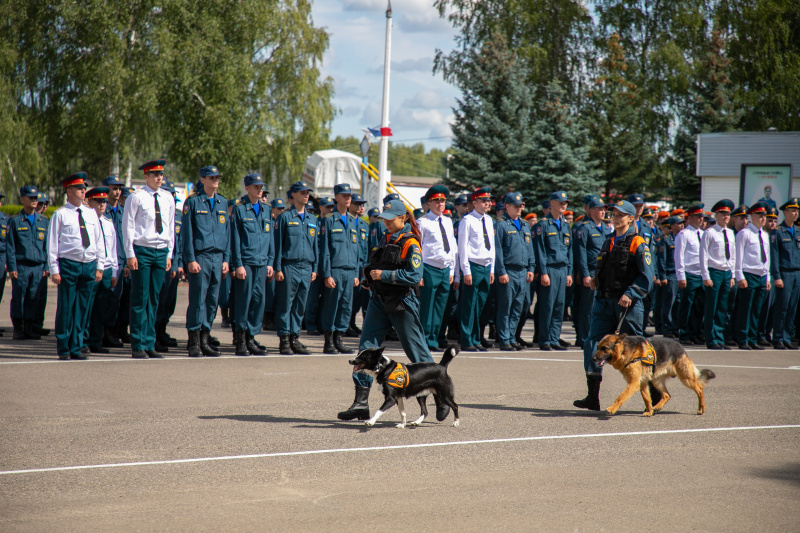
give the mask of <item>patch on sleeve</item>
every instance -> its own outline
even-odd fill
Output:
[[[645,262],[648,266],[651,265],[652,259],[651,260],[651,255],[649,250],[646,246],[644,252],[644,258]]]
[[[537,236],[540,235],[541,235],[542,231],[541,225],[536,227],[536,232]]]
[[[185,203],[183,207],[183,213],[184,215],[188,214],[189,210],[189,206],[188,203]]]
[[[415,251],[412,255],[411,260],[412,264],[415,269],[419,268],[422,262],[422,258],[421,254]]]

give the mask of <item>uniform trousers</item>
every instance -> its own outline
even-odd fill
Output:
[[[317,277],[314,281],[309,283],[305,305],[305,311],[303,316],[305,319],[305,327],[308,332],[314,332],[318,331],[322,328],[321,319],[321,312],[324,305],[324,301],[325,295],[322,275],[318,272]]]
[[[284,281],[276,283],[275,323],[278,336],[300,334],[302,321],[305,314],[309,288],[311,283],[312,263],[304,262],[282,262],[282,271],[285,277]]]
[[[544,273],[550,277],[550,285],[546,287],[540,284],[539,295],[539,345],[558,345],[561,334],[565,302],[567,267],[555,267],[547,266]]]
[[[602,375],[602,367],[598,366],[592,359],[597,347],[598,342],[607,335],[615,332],[621,319],[620,333],[639,336],[643,334],[642,326],[643,318],[643,304],[641,300],[634,300],[633,305],[629,307],[626,314],[624,308],[618,305],[619,299],[596,297],[593,303],[590,330],[584,344],[584,368],[587,375]]]
[[[37,317],[39,292],[40,285],[47,285],[46,278],[43,278],[44,264],[34,265],[26,265],[18,262],[17,267],[17,271],[18,275],[16,280],[12,280],[12,291],[10,315],[12,319],[32,321]]]
[[[489,293],[491,266],[483,266],[470,262],[472,285],[461,284],[462,298],[460,319],[461,329],[461,346],[477,346],[480,342],[479,326],[481,314]]]
[[[781,271],[781,279],[785,287],[776,289],[776,299],[774,307],[773,337],[772,338],[773,342],[790,342],[795,331],[794,323],[796,313],[800,298],[800,270],[793,271]]]
[[[330,273],[336,284],[333,289],[325,288],[322,307],[321,322],[322,332],[346,332],[349,326],[352,313],[354,286],[354,281],[356,277],[356,269],[332,268]]]
[[[223,256],[222,252],[202,252],[195,255],[195,261],[200,265],[201,271],[196,274],[186,273],[189,284],[189,294],[186,321],[187,331],[198,331],[202,329],[210,331],[215,317],[218,304],[219,291],[222,278],[222,268]]]
[[[177,301],[177,292],[179,284],[179,278],[176,272],[169,271],[165,271],[164,279],[161,290],[159,293],[158,306],[156,317],[156,322],[159,323],[167,324],[175,312]],[[175,277],[171,276],[176,273]]]
[[[516,342],[517,327],[523,312],[527,298],[527,269],[523,267],[515,268],[506,266],[506,273],[509,278],[509,282],[505,284],[497,282],[497,313],[496,324],[498,341],[503,345],[508,345]]]
[[[712,287],[704,286],[705,296],[704,314],[705,316],[705,339],[707,346],[714,345],[723,345],[725,341],[725,336],[724,331],[726,323],[726,317],[728,306],[728,300],[730,293],[730,281],[732,277],[731,271],[727,271],[709,268],[709,277],[713,283]]]
[[[679,331],[678,316],[680,305],[680,292],[678,288],[676,273],[667,273],[666,284],[662,286],[663,292],[663,296],[661,300],[661,312],[662,334],[667,335],[679,336]]]
[[[263,319],[265,301],[264,296],[265,281],[267,273],[267,265],[251,265],[243,264],[246,274],[245,280],[234,278],[232,282],[233,295],[232,316],[231,320],[237,331],[244,331],[254,336],[260,333]]]
[[[760,339],[764,339],[768,338],[772,330],[774,313],[774,305],[776,298],[776,288],[773,282],[769,291],[766,291],[764,300],[760,313],[759,311],[757,338]]]
[[[58,286],[58,295],[55,326],[55,333],[57,345],[57,354],[64,355],[79,356],[85,339],[85,328],[90,307],[97,261],[85,263],[59,258],[59,267],[61,280]]]
[[[38,285],[35,297],[35,313],[31,320],[35,328],[42,329],[44,325],[46,308],[47,304],[48,286],[47,279],[43,278]]]
[[[364,320],[359,346],[359,351],[369,348],[378,348],[382,345],[387,334],[392,328],[396,331],[406,356],[413,362],[434,362],[425,339],[420,318],[420,302],[412,291],[401,299],[405,307],[405,311],[397,313],[387,313],[383,301],[373,291]],[[356,386],[371,387],[373,378],[367,374],[360,372],[354,372],[352,376]]]
[[[696,338],[700,331],[696,319],[699,314],[695,312],[695,306],[699,293],[702,292],[702,279],[700,275],[691,274],[686,272],[686,288],[681,290],[681,297],[678,320],[679,326],[679,336],[681,341]]]
[[[113,290],[111,286],[112,269],[108,268],[103,271],[103,277],[100,282],[94,284],[94,295],[91,309],[88,332],[88,346],[91,348],[101,348],[104,327],[110,298],[111,299]]]
[[[160,290],[163,283],[168,251],[167,248],[158,249],[133,245],[139,268],[131,273],[131,351],[154,350],[155,344],[155,329],[156,315]]]
[[[440,268],[426,264],[423,267],[423,285],[421,289],[421,318],[427,345],[431,348],[438,349],[443,324],[446,323],[445,316],[446,307],[450,293],[450,267]]]
[[[595,295],[595,291],[584,286],[581,279],[581,281],[576,290],[576,298],[579,303],[575,311],[576,340],[578,346],[582,346],[589,333],[591,313]]]
[[[129,292],[130,284],[130,278],[123,278],[123,270],[127,265],[125,261],[118,261],[118,282],[116,287],[112,288],[112,292],[108,304],[109,307],[105,316],[105,326],[113,327],[117,324],[118,316],[121,312],[120,305],[124,288],[127,286]]]
[[[740,345],[747,344],[751,345],[757,343],[757,332],[759,315],[757,311],[761,309],[766,295],[766,277],[744,272],[744,277],[747,283],[747,289],[738,288],[739,302],[739,307],[737,311],[737,340]]]

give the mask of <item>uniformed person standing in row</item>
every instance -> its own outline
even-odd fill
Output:
[[[88,174],[80,171],[64,179],[61,183],[66,188],[67,202],[53,214],[47,236],[48,262],[52,280],[58,287],[58,298],[55,327],[58,357],[62,360],[87,358],[82,352],[91,294],[92,284],[100,281],[103,275],[102,266],[105,260],[102,230],[96,212],[83,204],[86,190],[85,180]]]
[[[633,193],[628,196],[628,201],[633,205],[636,210],[635,221],[636,227],[639,234],[644,240],[649,250],[655,250],[652,241],[653,237],[652,228],[642,216],[646,208],[643,195],[638,193]],[[643,335],[648,337],[652,335],[645,333],[649,315],[652,307],[652,296],[648,295],[643,301],[644,311]]]
[[[40,291],[46,291],[49,272],[47,265],[47,244],[48,220],[36,212],[39,191],[35,186],[30,185],[20,188],[20,198],[24,208],[7,222],[6,252],[8,273],[12,283],[11,314],[14,340],[41,339],[35,327]]]
[[[124,312],[120,307],[120,303],[123,299],[123,292],[125,301],[129,304],[130,290],[130,271],[127,265],[127,259],[125,255],[122,227],[122,222],[124,209],[121,202],[121,198],[124,184],[115,174],[104,178],[102,185],[109,188],[106,209],[103,216],[113,223],[116,235],[117,265],[118,278],[116,286],[112,288],[111,296],[108,302],[108,308],[105,315],[105,322],[102,343],[102,347],[113,347],[118,348],[123,346],[118,329],[119,316]],[[129,305],[125,311],[125,316],[129,317]],[[128,317],[125,322],[127,329]]]
[[[351,200],[351,189],[349,184],[341,183],[334,186],[335,209],[331,215],[323,219],[320,224],[321,239],[319,252],[322,278],[324,285],[324,300],[321,317],[321,324],[324,335],[324,353],[338,353],[351,354],[353,350],[346,348],[343,343],[343,335],[347,331],[352,313],[353,301],[353,290],[360,282],[358,269],[361,263],[361,238],[356,219],[349,211]]]
[[[482,187],[472,193],[470,199],[473,204],[473,210],[460,221],[458,232],[458,258],[462,279],[462,297],[460,314],[461,334],[461,351],[488,351],[480,342],[480,318],[489,293],[490,286],[494,283],[495,253],[494,224],[487,212],[491,204],[491,187]]]
[[[275,290],[276,284],[274,274],[271,279],[266,280],[265,299],[265,308],[264,319],[262,325],[262,330],[275,330],[275,315],[274,311],[275,305]],[[270,218],[269,220],[271,237],[273,241],[273,255],[275,247],[275,224],[279,215],[285,210],[285,203],[283,199],[279,198],[275,198],[269,203],[270,209]]]
[[[156,335],[155,328],[158,300],[165,272],[171,270],[174,244],[174,219],[175,203],[172,195],[161,189],[166,161],[162,159],[148,162],[138,168],[143,171],[146,185],[128,198],[124,212],[122,227],[127,265],[131,272],[131,349],[133,358],[163,358],[162,354],[155,350]]]
[[[113,291],[118,282],[117,239],[116,231],[112,222],[104,216],[107,206],[107,199],[110,188],[103,186],[90,189],[86,194],[86,199],[90,208],[94,209],[100,222],[103,235],[103,244],[105,259],[102,265],[103,275],[102,279],[94,285],[91,300],[91,309],[87,331],[87,343],[89,350],[93,353],[106,354],[110,351],[102,346],[105,321]],[[102,267],[98,264],[98,269]]]
[[[752,222],[736,235],[736,250],[735,277],[737,281],[739,295],[736,324],[739,349],[748,350],[765,350],[757,342],[758,313],[771,286],[770,273],[770,256],[769,235],[762,229],[765,223],[768,206],[763,202],[757,202],[747,211]]]
[[[200,180],[202,184],[202,190],[198,190],[184,202],[182,232],[182,259],[184,263],[189,284],[189,298],[186,322],[189,338],[187,348],[190,357],[211,356],[215,357],[221,355],[211,343],[210,333],[218,305],[219,289],[223,276],[229,274],[230,236],[228,202],[225,197],[217,193],[221,176],[215,165],[200,168]]]
[[[307,347],[298,340],[306,305],[310,283],[316,279],[318,266],[318,222],[316,217],[306,211],[310,189],[306,182],[301,181],[293,184],[289,189],[290,207],[279,216],[275,228],[275,256],[276,298],[276,322],[280,353],[285,355],[310,353]]]
[[[33,330],[37,335],[46,336],[50,334],[50,329],[44,327],[46,309],[48,296],[47,283],[41,283],[37,295],[36,310],[33,321]],[[45,213],[49,205],[49,196],[40,190],[37,198],[38,200],[35,212],[45,218],[49,226],[49,220]],[[45,257],[45,269],[48,269],[46,255]]]
[[[562,216],[568,204],[567,192],[557,191],[550,196],[550,213],[537,224],[534,242],[536,269],[540,275],[539,284],[539,349],[546,351],[553,349],[564,350],[568,344],[560,339],[564,312],[566,287],[572,285],[572,262],[573,264],[570,228]]]
[[[675,257],[676,273],[681,300],[679,312],[679,339],[682,344],[690,345],[700,343],[699,337],[700,333],[698,319],[702,314],[696,310],[699,292],[703,289],[699,256],[700,244],[702,236],[700,225],[704,214],[703,210],[704,204],[699,204],[686,211],[688,225],[676,236],[674,249]]]
[[[599,391],[602,380],[602,368],[591,359],[599,342],[605,335],[616,332],[642,336],[643,300],[652,289],[654,276],[653,258],[644,240],[638,233],[634,220],[636,211],[632,204],[626,201],[619,201],[612,207],[612,219],[615,231],[605,242],[597,259],[598,269],[591,283],[597,293],[593,303],[590,330],[584,345],[584,367],[587,379],[588,394],[586,398],[572,402],[575,407],[600,411]]]
[[[662,321],[662,335],[667,338],[679,338],[679,321],[678,316],[680,300],[675,267],[674,238],[684,227],[682,218],[678,216],[671,216],[666,219],[666,225],[664,235],[659,243],[658,254],[658,276],[664,289],[661,311]]]
[[[366,201],[358,192],[351,195],[350,213],[354,216],[358,228],[359,254],[360,261],[357,270],[359,277],[367,263],[369,252],[368,243],[369,225],[363,219]],[[360,285],[354,288],[353,297],[353,303],[349,326],[345,334],[346,337],[360,337],[361,330],[356,324],[356,317],[359,311],[364,314],[368,305],[369,299],[369,291],[363,290]]]
[[[712,208],[716,223],[704,232],[702,237],[699,255],[700,265],[705,294],[705,338],[707,348],[714,350],[729,349],[725,344],[724,333],[730,288],[734,285],[733,274],[736,253],[735,238],[733,231],[727,228],[734,205],[731,200],[723,199],[716,203]]]
[[[182,221],[182,214],[176,207],[175,214],[174,238],[172,268],[165,272],[164,282],[159,294],[156,318],[156,351],[168,352],[169,348],[178,346],[177,340],[168,334],[166,328],[175,311],[177,302],[177,293],[179,282],[185,275],[182,259],[182,243],[181,239]],[[161,189],[172,195],[176,202],[174,183],[165,178]]]
[[[440,344],[439,336],[445,319],[446,307],[455,273],[456,263],[456,256],[458,245],[453,230],[452,222],[443,213],[450,191],[445,185],[434,185],[425,193],[430,211],[416,222],[419,228],[423,262],[423,281],[421,289],[421,319],[428,348],[432,351],[441,351],[447,346]]]
[[[597,257],[604,243],[611,232],[603,221],[607,206],[601,198],[592,198],[586,206],[587,218],[577,229],[574,242],[574,252],[576,259],[575,282],[578,286],[576,293],[576,298],[578,302],[575,327],[576,331],[576,346],[582,347],[589,332],[591,309],[595,294],[591,281],[596,276],[597,264]]]
[[[773,314],[776,288],[773,281],[770,288],[767,292],[761,309],[758,313],[759,317],[758,322],[757,341],[759,345],[767,347],[773,347],[770,336],[773,325]],[[775,237],[775,233],[778,223],[778,211],[777,207],[768,206],[765,222],[763,229],[770,237],[771,244]],[[770,244],[770,264],[773,269],[776,262],[773,255],[775,248]],[[774,279],[771,271],[771,280],[774,281]]]
[[[501,351],[523,350],[525,348],[516,342],[517,327],[528,302],[528,285],[534,280],[535,262],[530,227],[520,217],[525,205],[523,195],[518,192],[508,192],[503,200],[506,209],[502,220],[497,222],[495,238],[495,271],[497,278],[497,316],[496,320],[497,336]]]
[[[236,355],[264,355],[267,351],[255,341],[255,337],[261,330],[265,305],[264,298],[265,280],[273,278],[274,246],[269,212],[261,200],[264,184],[260,174],[254,173],[245,176],[244,183],[246,194],[238,200],[231,214],[232,235],[231,240],[231,267],[233,271],[233,309],[234,343]]]
[[[798,215],[800,211],[800,198],[795,197],[790,199],[780,207],[784,217],[783,222],[776,228],[772,244],[774,262],[771,267],[771,272],[776,290],[776,300],[774,306],[774,314],[772,342],[775,349],[798,349],[790,343],[794,332],[794,320],[800,297],[800,232],[795,224],[798,220]]]
[[[0,210],[0,300],[1,302],[5,288],[7,275],[6,252],[6,248],[7,226],[10,218]],[[0,190],[0,207],[2,206],[4,195]],[[2,336],[3,331],[0,327],[0,336]]]

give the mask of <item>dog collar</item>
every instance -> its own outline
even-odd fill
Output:
[[[392,371],[387,380],[387,383],[391,386],[396,388],[403,389],[407,387],[409,382],[409,375],[405,364],[397,363],[395,367]]]
[[[656,362],[656,353],[654,348],[649,341],[645,341],[645,355],[641,357],[635,358],[624,366],[627,366],[636,362],[642,362],[642,364],[654,366]]]

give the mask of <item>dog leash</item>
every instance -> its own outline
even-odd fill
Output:
[[[621,326],[630,307],[626,307],[624,312],[620,320],[616,329],[615,334],[618,335],[620,334]]]

